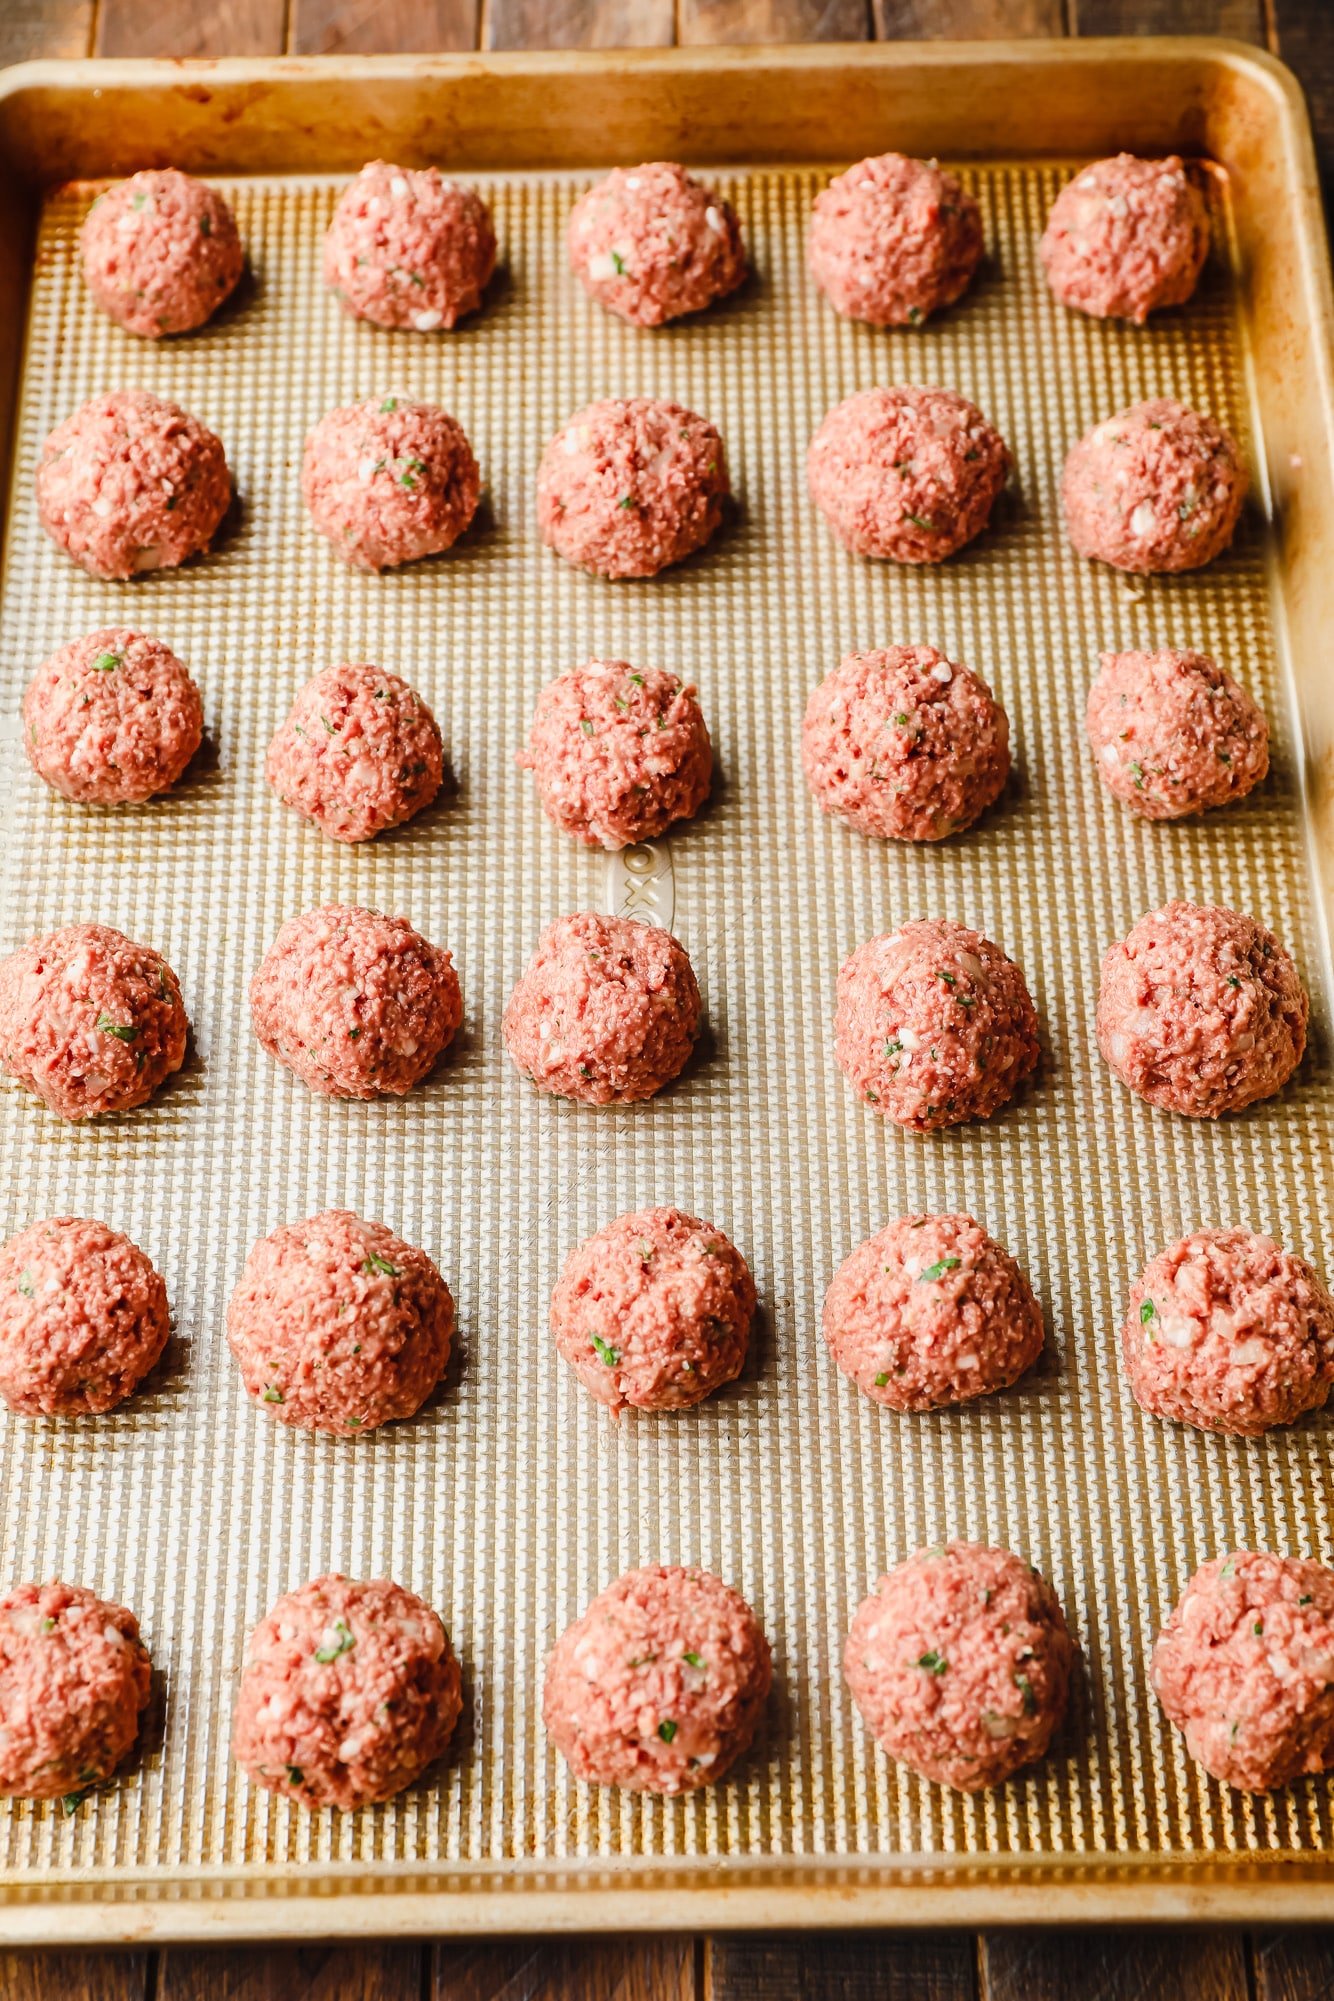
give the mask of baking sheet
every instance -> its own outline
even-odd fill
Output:
[[[1161,392],[1212,409],[1251,443],[1251,391],[1225,231],[1196,303],[1143,332],[1066,315],[1046,294],[1034,253],[1063,168],[1001,163],[961,169],[982,203],[990,260],[967,302],[922,332],[882,333],[836,320],[803,276],[804,228],[820,169],[723,171],[756,259],[755,282],[703,320],[644,336],[594,309],[563,266],[562,220],[592,174],[482,176],[505,259],[484,313],[448,338],[391,335],[346,321],[319,285],[319,246],[337,184],[311,178],[230,183],[255,278],[215,328],[183,342],[140,344],[96,315],[78,283],[74,235],[92,188],[57,191],[42,210],[19,419],[0,650],[9,725],[32,664],[70,635],[125,619],[168,640],[202,685],[212,748],[176,795],[139,810],[81,810],[44,794],[9,737],[0,947],[74,918],[105,920],[162,949],[181,976],[195,1038],[183,1076],[144,1110],[74,1130],[10,1088],[0,1099],[0,1230],[61,1211],[99,1215],[141,1241],[167,1277],[176,1339],[147,1392],[113,1416],[78,1425],[0,1417],[0,1574],[76,1580],[135,1607],[161,1679],[142,1763],[78,1809],[15,1803],[0,1818],[0,1881],[148,1886],[286,1880],[572,1857],[575,1881],[619,1863],[812,1859],[1061,1862],[1321,1851],[1334,1834],[1327,1780],[1256,1800],[1225,1793],[1194,1768],[1148,1695],[1144,1662],[1158,1624],[1196,1563],[1233,1541],[1331,1559],[1327,1418],[1258,1442],[1202,1437],[1139,1414],[1120,1381],[1115,1338],[1127,1284],[1149,1253],[1196,1224],[1247,1223],[1324,1265],[1331,1245],[1327,986],[1306,862],[1299,767],[1269,585],[1262,492],[1231,555],[1200,576],[1131,582],[1076,560],[1062,538],[1055,484],[1067,446],[1101,415]],[[686,1079],[651,1105],[601,1114],[539,1098],[503,1056],[500,1013],[542,924],[612,893],[607,864],[554,833],[512,761],[540,686],[591,653],[680,668],[697,682],[719,756],[712,806],[668,841],[675,926],[699,973],[709,1030]],[[1000,1791],[970,1800],[923,1784],[874,1750],[838,1669],[850,1612],[881,1570],[919,1545],[959,1534],[1013,1545],[1053,1579],[1083,1649],[1073,1712],[1049,1759]],[[278,1593],[327,1568],[394,1576],[440,1609],[464,1664],[466,1709],[453,1757],[424,1784],[374,1812],[312,1815],[250,1787],[229,1761],[228,1726],[245,1633]],[[726,1784],[673,1802],[578,1788],[545,1740],[538,1716],[542,1659],[558,1631],[621,1569],[655,1558],[705,1563],[747,1594],[775,1645],[775,1693],[760,1741]],[[326,1205],[349,1204],[427,1247],[456,1291],[462,1338],[444,1390],[420,1418],[354,1443],[289,1434],[245,1402],[224,1342],[224,1304],[255,1236]],[[1099,954],[1143,912],[1174,894],[1251,910],[1292,946],[1315,1003],[1311,1055],[1284,1097],[1212,1128],[1158,1114],[1113,1084],[1091,1039]],[[1023,965],[1044,1022],[1040,1076],[998,1119],[920,1141],[859,1108],[832,1061],[833,981],[842,956],[871,934],[927,914],[976,923]],[[896,1212],[967,1207],[1026,1264],[1049,1322],[1044,1362],[1014,1391],[964,1410],[900,1418],[856,1396],[823,1351],[818,1305],[840,1258]],[[847,648],[931,641],[984,674],[1010,711],[1018,769],[1002,804],[974,833],[927,851],[871,844],[818,815],[802,785],[796,742],[806,693]],[[555,1356],[545,1304],[568,1247],[620,1211],[658,1201],[705,1214],[754,1264],[763,1309],[744,1379],[693,1413],[610,1422]],[[401,911],[456,954],[467,1014],[451,1058],[404,1103],[325,1104],[262,1054],[249,1032],[244,985],[283,918],[333,897]],[[45,431],[88,394],[122,383],[162,390],[220,431],[243,498],[239,524],[209,561],[126,587],[94,583],[56,554],[36,525],[31,476]],[[1018,473],[989,535],[939,571],[862,563],[838,550],[804,495],[804,445],[826,408],[859,386],[939,381],[976,399],[1011,441]],[[670,393],[718,422],[739,501],[715,547],[653,583],[609,585],[566,569],[536,539],[532,481],[546,436],[596,394]],[[1101,793],[1082,735],[1083,697],[1100,648],[1160,643],[1210,649],[1267,705],[1275,769],[1258,796],[1197,826],[1143,827]],[[443,402],[468,428],[488,484],[481,521],[448,559],[377,579],[346,572],[305,522],[296,476],[305,429],[332,404],[389,392]],[[412,679],[441,721],[456,784],[434,811],[367,848],[341,850],[280,807],[262,781],[263,747],[303,679],[341,658],[370,658]]]

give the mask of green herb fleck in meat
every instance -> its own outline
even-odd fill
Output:
[[[620,1359],[618,1351],[594,1332],[591,1337],[592,1343],[600,1361],[607,1367],[615,1367]]]
[[[387,414],[395,412],[397,408],[397,397],[389,396],[382,400],[380,407],[380,411]]]
[[[262,1400],[268,1403],[284,1403],[284,1392],[275,1385],[268,1385],[264,1391]]]
[[[398,1278],[401,1274],[400,1269],[391,1262],[372,1251],[367,1256],[363,1263],[363,1271],[370,1273],[377,1273]]]
[[[936,524],[926,518],[905,510],[902,518],[925,532],[933,533],[937,532]]]
[[[609,253],[617,276],[626,275],[626,265],[624,260],[617,251],[613,250]]]
[[[1147,1298],[1141,1303],[1140,1314],[1141,1325],[1147,1325],[1156,1317],[1156,1307],[1152,1299]]]
[[[25,1268],[20,1274],[16,1282],[18,1291],[25,1297],[30,1298],[34,1297],[34,1283],[31,1271]]]
[[[133,1043],[138,1038],[139,1030],[135,1024],[118,1024],[104,1013],[98,1013],[95,1025],[97,1030],[107,1034],[127,1044]]]
[[[946,1273],[959,1267],[962,1259],[956,1257],[943,1257],[919,1274],[918,1283],[939,1281]]]
[[[883,1387],[887,1385],[889,1379],[887,1371],[880,1371],[874,1378],[874,1386],[879,1387]]]
[[[112,651],[104,651],[91,664],[91,671],[102,673],[116,670],[122,663],[122,656]]]
[[[1030,1680],[1027,1676],[1021,1673],[1016,1673],[1013,1680],[1021,1693],[1024,1713],[1030,1716],[1036,1713],[1037,1704]]]
[[[912,1664],[934,1675],[942,1675],[948,1670],[948,1663],[945,1657],[936,1649],[930,1649]]]
[[[678,1728],[676,1722],[670,1719],[663,1719],[658,1726],[658,1735],[665,1743],[670,1745],[674,1739]]]
[[[345,1620],[340,1617],[334,1620],[332,1627],[333,1641],[315,1649],[314,1658],[319,1664],[330,1664],[347,1652],[355,1645],[354,1635]]]

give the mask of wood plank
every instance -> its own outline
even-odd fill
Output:
[[[100,0],[94,53],[107,56],[202,57],[271,55],[284,51],[286,0]]]
[[[213,1949],[165,1948],[160,1955],[155,2001],[421,2001],[424,1948],[419,1944],[371,1943],[363,1945],[335,1944],[296,1948],[280,1947]],[[60,1990],[50,1990],[46,2001],[54,2001]]]
[[[1276,47],[1279,54],[1295,71],[1304,88],[1309,103],[1328,201],[1334,194],[1334,24],[1331,20],[1329,0],[1269,0]]]
[[[1071,32],[1086,36],[1132,34],[1209,34],[1260,42],[1265,40],[1264,0],[1069,0]]]
[[[480,0],[291,0],[288,34],[288,49],[299,54],[364,53],[408,53],[475,49],[477,45],[480,17]]]
[[[106,1952],[51,1951],[0,1953],[0,1996],[5,2001],[144,2001],[148,1991],[149,1954],[142,1951]]]
[[[1066,2001],[1074,1994],[1082,2001],[1153,2001],[1153,1997],[1171,1997],[1171,2001],[1249,2001],[1244,1938],[1238,1933],[1116,1931],[983,1933],[980,1942],[981,2001]]]
[[[94,21],[94,0],[0,0],[0,67],[41,57],[83,57],[90,53]]]
[[[1334,1994],[1334,1934],[1327,1930],[1257,1934],[1253,1940],[1254,2001],[1328,2001]]]
[[[684,44],[769,44],[826,41],[862,41],[871,33],[868,0],[677,0],[677,39]]]
[[[880,39],[994,39],[1062,35],[1065,31],[1064,0],[874,0],[875,30]]]
[[[962,1932],[810,1935],[804,1938],[757,1936],[709,1939],[705,1962],[704,2001],[814,2001],[974,2001],[977,1991],[974,1935]],[[1072,1988],[1082,2001],[1093,2001],[1082,1989]]]
[[[674,0],[483,0],[481,41],[485,49],[600,48],[669,46],[674,38]]]
[[[437,1942],[433,1947],[429,2001],[698,2001],[696,1978],[697,1949],[694,1939],[688,1938],[583,1940],[573,1939],[470,1943]]]

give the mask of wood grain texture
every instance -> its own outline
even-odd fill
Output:
[[[677,0],[677,39],[684,44],[767,44],[797,42],[865,40],[869,31],[868,0]]]
[[[1245,1940],[1236,1932],[1143,1932],[1099,1931],[987,1933],[980,1938],[980,2001],[1109,2001],[1249,2001]]]
[[[703,2001],[976,2001],[975,1936],[961,1932],[890,1935],[852,1934],[781,1938],[761,1936],[711,1939],[706,1950]],[[1069,1990],[1083,2001],[1091,2000],[1078,1989]]]
[[[1065,0],[874,0],[875,31],[879,39],[997,39],[1010,37],[1059,36],[1065,32]]]
[[[0,2001],[144,2001],[149,1989],[149,1955],[141,1951],[109,1952],[0,1952]]]
[[[217,1949],[167,1948],[160,1953],[155,2001],[421,2001],[424,1947],[417,1944],[367,1944],[361,1945],[323,1945],[298,1948],[278,1947]],[[55,1989],[44,2001],[66,2001]]]
[[[1253,1971],[1254,2001],[1330,2001],[1334,1994],[1334,1939],[1328,1931],[1258,1934],[1253,1941]]]
[[[482,46],[489,49],[598,48],[670,46],[674,37],[674,0],[482,0]]]
[[[1329,0],[1268,0],[1278,53],[1295,71],[1304,88],[1310,108],[1325,187],[1327,204],[1334,199],[1334,11]]]
[[[477,44],[481,0],[292,0],[287,39],[293,53],[408,53],[475,49]]]
[[[94,0],[0,0],[0,67],[40,57],[83,57],[90,53],[94,22]]]
[[[433,1947],[429,2001],[697,2001],[695,1940],[688,1938],[534,1941],[476,1944],[439,1942]]]
[[[258,56],[283,53],[286,15],[285,0],[102,0],[98,11],[94,53],[105,56],[195,57]]]
[[[1189,34],[1225,36],[1260,42],[1265,40],[1264,0],[1069,0],[1071,32],[1087,36],[1133,34]]]

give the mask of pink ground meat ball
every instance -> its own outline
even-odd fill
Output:
[[[869,836],[934,842],[970,826],[1001,794],[1010,770],[1009,720],[984,682],[967,668],[952,664],[934,647],[895,647],[846,657],[809,697],[802,732],[802,758],[808,786],[822,809]]]
[[[1066,305],[1098,317],[1117,317],[1143,324],[1154,310],[1184,303],[1192,296],[1209,248],[1210,228],[1204,200],[1188,178],[1179,156],[1153,161],[1123,153],[1085,168],[1063,187],[1051,210],[1041,244],[1041,256],[1052,292]]]
[[[705,1570],[656,1564],[628,1572],[599,1595],[559,1639],[547,1662],[543,1701],[543,1723],[577,1780],[673,1796],[720,1780],[751,1744],[771,1688],[771,1648],[751,1609],[735,1590]]]
[[[916,920],[860,946],[845,962],[838,975],[835,1054],[862,1101],[911,1130],[924,1133],[965,1120],[988,1118],[1009,1100],[1038,1064],[1038,1017],[1020,969],[992,942],[965,926],[945,920]]]
[[[1132,573],[1172,573],[1192,570],[1213,561],[1232,541],[1249,485],[1238,442],[1214,419],[1166,398],[1132,406],[1096,426],[1071,450],[1063,472],[1061,492],[1070,540],[1078,554]]]
[[[1265,716],[1253,699],[1206,655],[1193,651],[1166,650],[1157,652],[1104,653],[1087,701],[1086,728],[1101,780],[1113,795],[1145,818],[1170,821],[1240,800],[1264,779],[1268,770],[1268,728]]]
[[[144,170],[113,186],[94,201],[81,230],[80,246],[84,278],[98,306],[132,334],[153,337],[189,332],[203,325],[233,291],[243,271],[244,254],[234,215],[224,197],[208,185],[174,168]]]
[[[556,678],[540,696],[526,745],[515,761],[533,772],[541,805],[555,825],[590,846],[614,850],[657,837],[676,821],[693,817],[708,796],[712,771],[712,747],[695,689],[664,669],[635,668],[625,661],[593,660]]]
[[[556,920],[543,931],[534,954],[511,995],[503,1021],[504,1042],[516,1067],[544,1092],[597,1105],[638,1102],[652,1096],[681,1072],[692,1053],[702,1011],[692,964],[682,946],[664,928],[635,920],[585,912]]]
[[[233,1728],[233,1754],[252,1782],[312,1809],[335,1807],[348,1810],[389,1799],[415,1782],[444,1753],[462,1709],[460,1670],[443,1623],[423,1600],[390,1580],[357,1581],[329,1573],[279,1598],[251,1634],[239,1688]]]
[[[370,1099],[406,1093],[429,1074],[462,1022],[462,994],[449,950],[429,944],[405,919],[354,906],[328,903],[285,922],[252,981],[249,998],[254,1029],[261,1045],[317,1092],[336,1098]]]
[[[268,748],[265,770],[268,782],[282,801],[315,822],[330,838],[351,843],[362,842],[413,817],[437,796],[443,777],[443,746],[437,722],[420,696],[397,675],[365,663],[327,667],[304,686]]]
[[[628,169],[615,169],[580,198],[571,213],[567,236],[570,264],[593,299],[633,324],[648,328],[703,309],[741,285],[748,269],[740,230],[734,211],[712,188],[691,177],[679,163],[655,162]]]
[[[76,1416],[110,1411],[129,1396],[158,1361],[170,1335],[170,1319],[165,1284],[145,1253],[125,1236],[99,1221],[61,1217],[29,1225],[0,1248],[0,1395],[11,1410],[27,1416]]]
[[[853,553],[900,562],[933,564],[947,559],[984,530],[1012,463],[1007,445],[979,409],[962,397],[943,388],[870,388],[847,398],[826,416],[812,440],[806,464],[810,495],[841,543]]]
[[[53,430],[45,442],[35,479],[39,516],[52,540],[92,577],[122,581],[156,569],[177,567],[208,547],[232,503],[232,483],[221,442],[212,432],[175,404],[143,390],[126,389],[91,398]]]
[[[165,644],[131,629],[108,626],[63,646],[37,669],[25,694],[22,713],[25,751],[34,770],[53,789],[73,801],[112,804],[144,801],[175,786],[199,748],[203,733],[203,709],[198,689],[181,661]]]
[[[456,420],[441,409],[389,396],[375,402],[335,409],[317,423],[306,438],[302,467],[302,494],[316,528],[352,568],[373,571],[403,565],[448,550],[472,523],[481,494],[481,474],[467,437]]]
[[[932,1782],[972,1793],[1001,1784],[1020,1768],[1044,1756],[1065,1714],[1075,1650],[1061,1606],[1040,1574],[1009,1551],[960,1541],[920,1551],[886,1575],[854,1615],[845,1650],[843,1671],[865,1723],[886,1753]]]
[[[916,325],[958,299],[967,288],[984,250],[979,206],[953,175],[928,162],[892,152],[862,160],[831,181],[814,203],[808,247],[809,268],[816,283],[840,314],[878,326]]]
[[[177,978],[161,956],[107,925],[75,924],[34,939],[0,962],[0,1063],[62,1118],[75,1121],[142,1105],[184,1061],[189,1028]]]
[[[1152,1684],[1169,1719],[1183,1731],[1190,1755],[1223,1784],[1257,1792],[1334,1768],[1334,1572],[1319,1562],[1248,1551],[1236,1551],[1202,1565],[1195,1573],[1157,1640],[1152,1659]]]
[[[1215,1118],[1277,1093],[1297,1068],[1305,1049],[1309,1004],[1290,955],[1273,935],[1248,915],[1175,901],[1141,919],[1103,959],[1096,1023],[1098,1046],[1116,1076],[1147,1102],[1185,1116]]]
[[[538,521],[543,540],[569,563],[609,578],[646,578],[684,559],[706,544],[720,525],[730,487],[722,438],[710,422],[674,402],[645,398],[597,401],[576,414],[548,443],[539,466],[537,485]]]
[[[897,1219],[855,1249],[838,1269],[824,1299],[823,1334],[837,1365],[873,1400],[900,1411],[921,1411],[964,1402],[1010,1386],[1034,1364],[1045,1340],[1041,1311],[1021,1267],[969,1215],[912,1215]]]
[[[1131,1390],[1145,1411],[1210,1430],[1255,1437],[1325,1404],[1334,1381],[1334,1303],[1309,1263],[1284,1251],[1268,1237],[1236,1228],[1197,1231],[1154,1257],[1133,1288],[1121,1333],[1122,1355]]]
[[[109,1779],[133,1747],[150,1693],[151,1667],[134,1614],[81,1588],[53,1582],[17,1586],[0,1600],[0,1795],[43,1799],[68,1798]]]
[[[592,1394],[618,1414],[625,1406],[668,1411],[693,1406],[741,1373],[756,1305],[756,1286],[744,1258],[722,1231],[676,1209],[656,1208],[621,1216],[571,1251],[551,1299],[550,1322],[558,1350]]]
[[[453,1296],[430,1258],[380,1223],[364,1221],[347,1210],[334,1210],[276,1230],[253,1246],[227,1311],[227,1335],[248,1395],[284,1424],[342,1436],[354,1435],[415,1414],[444,1375],[454,1327]]]
[[[323,271],[326,284],[337,292],[349,314],[385,327],[426,333],[453,328],[459,319],[477,309],[496,265],[496,239],[490,211],[475,191],[445,179],[434,166],[415,171],[377,161],[367,164],[339,198],[324,244]]]

